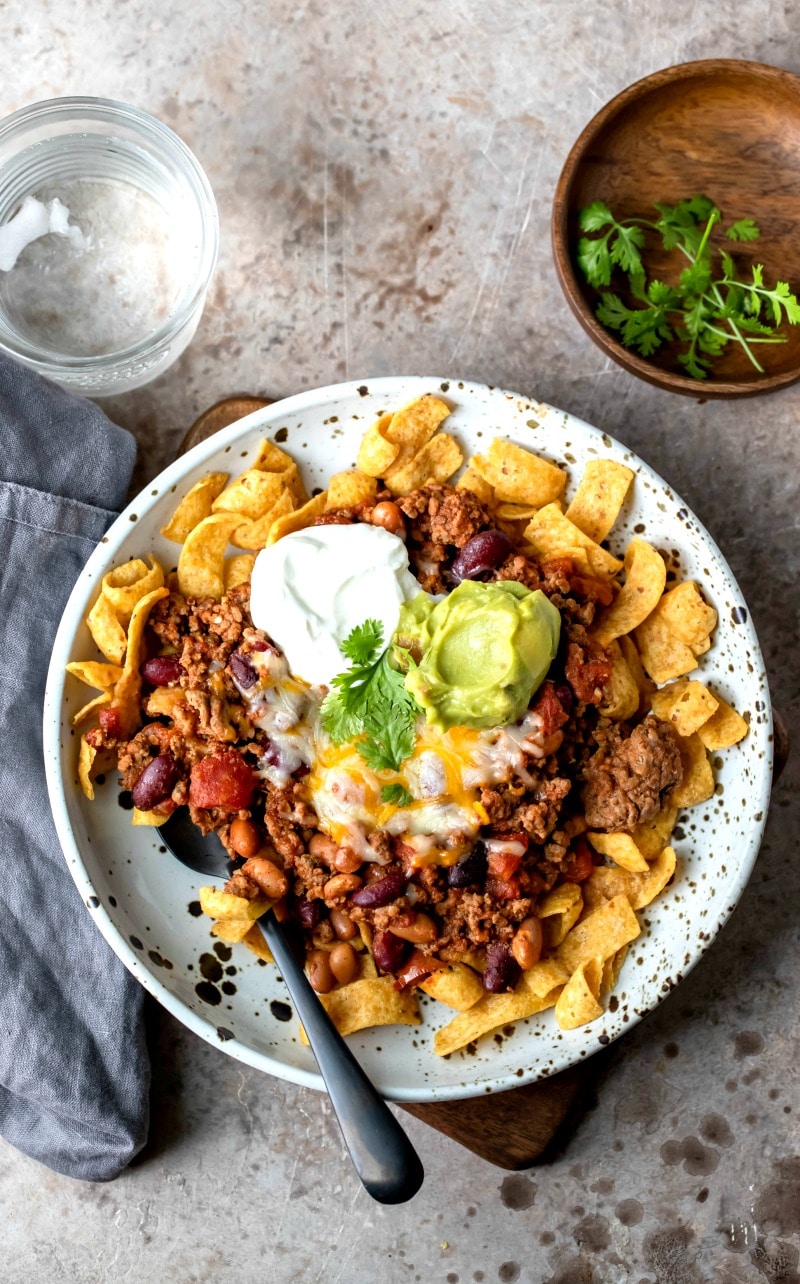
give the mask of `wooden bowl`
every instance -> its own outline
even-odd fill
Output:
[[[722,210],[724,225],[752,216],[761,229],[761,239],[745,247],[726,243],[743,270],[755,261],[765,264],[765,281],[787,280],[796,293],[800,286],[800,77],[775,67],[743,60],[702,60],[667,68],[636,82],[610,101],[588,124],[569,153],[558,182],[552,216],[552,239],[557,274],[570,306],[586,332],[607,355],[630,372],[661,388],[701,398],[754,396],[782,388],[800,379],[800,326],[781,325],[787,343],[759,346],[756,354],[766,373],[760,375],[739,345],[731,342],[704,381],[683,374],[675,358],[683,344],[666,345],[648,359],[628,350],[593,314],[599,297],[577,268],[578,212],[597,198],[606,202],[617,218],[652,216],[654,201],[673,203],[699,192],[708,196]],[[657,237],[648,238],[646,263],[652,276],[675,280],[677,252],[664,252]]]

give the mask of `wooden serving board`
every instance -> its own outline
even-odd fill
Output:
[[[600,1052],[592,1058],[549,1078],[504,1092],[451,1102],[407,1104],[402,1108],[489,1162],[507,1170],[520,1170],[547,1159],[556,1153],[589,1105],[591,1098],[590,1086],[601,1076],[607,1053]],[[179,455],[246,415],[271,404],[271,399],[247,396],[225,398],[205,411],[189,429],[178,450]],[[781,716],[775,713],[775,779],[780,774],[789,752],[788,736]]]

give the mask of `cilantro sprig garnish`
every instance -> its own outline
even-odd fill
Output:
[[[391,667],[388,662],[389,648],[384,648],[383,629],[380,621],[369,619],[353,629],[341,646],[342,653],[352,662],[350,668],[332,679],[332,688],[321,706],[322,727],[335,744],[354,742],[361,757],[375,770],[398,770],[402,762],[412,754],[415,741],[414,724],[420,708],[404,686],[404,675]]]
[[[787,336],[775,332],[784,320],[793,325],[800,322],[800,305],[785,280],[770,287],[764,284],[762,263],[752,264],[749,279],[740,277],[731,254],[711,242],[712,229],[722,220],[721,212],[707,196],[696,195],[672,205],[656,202],[657,220],[638,218],[617,220],[604,202],[597,200],[579,213],[581,231],[600,234],[579,239],[577,260],[589,284],[602,293],[595,313],[603,325],[620,333],[623,344],[648,358],[666,342],[677,340],[687,345],[676,357],[689,375],[704,380],[714,361],[731,342],[739,343],[758,372],[764,372],[753,350],[753,345],[783,343]],[[647,232],[659,234],[665,250],[677,250],[687,262],[674,286],[648,277],[643,258]],[[755,221],[745,217],[731,224],[724,233],[731,242],[750,243],[761,235]],[[625,275],[633,306],[608,289],[615,269]]]
[[[381,786],[381,801],[388,804],[393,804],[399,807],[407,807],[413,804],[415,800],[414,797],[400,782],[389,784]]]

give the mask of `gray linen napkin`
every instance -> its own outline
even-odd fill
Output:
[[[113,1178],[143,1145],[147,1132],[149,1072],[143,1025],[143,991],[123,967],[96,928],[68,872],[51,819],[43,766],[41,725],[44,685],[53,639],[65,602],[83,564],[124,502],[135,458],[134,438],[108,420],[99,408],[46,382],[0,353],[0,798],[0,1133],[21,1151],[65,1175],[94,1181]]]

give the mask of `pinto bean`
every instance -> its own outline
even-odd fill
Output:
[[[334,867],[334,860],[339,850],[338,846],[333,839],[326,835],[318,832],[313,835],[307,848],[310,854],[332,868]]]
[[[341,984],[348,984],[356,978],[360,970],[360,963],[355,949],[346,941],[338,941],[332,948],[328,956],[329,965],[335,979]]]
[[[380,501],[371,512],[371,523],[382,528],[405,539],[406,530],[405,519],[398,505],[390,501]]]
[[[333,866],[338,872],[345,873],[355,873],[362,865],[362,858],[350,848],[342,846],[338,848],[333,860]]]
[[[358,929],[356,925],[347,913],[343,909],[337,908],[330,909],[329,917],[335,933],[340,940],[348,941],[357,935]],[[311,903],[318,904],[323,904],[319,901]]]
[[[248,859],[242,867],[242,873],[256,883],[268,900],[277,901],[287,894],[289,886],[289,881],[285,873],[281,870],[269,859],[257,856]]]
[[[230,843],[237,855],[246,858],[254,857],[258,852],[262,844],[261,836],[257,827],[252,820],[237,817],[232,823],[230,829]]]
[[[535,917],[529,917],[522,922],[516,932],[511,944],[511,951],[515,960],[524,971],[534,966],[538,961],[541,955],[543,939],[541,920]]]
[[[438,930],[433,920],[427,914],[411,912],[400,916],[392,921],[388,926],[388,930],[394,935],[415,945],[430,944],[438,937]]]
[[[352,873],[341,873],[335,875],[326,882],[323,887],[323,895],[326,901],[342,898],[361,888],[362,881],[360,877]]]
[[[330,966],[329,953],[321,949],[312,951],[308,958],[308,975],[311,986],[318,993],[328,993],[334,988],[334,976]]]

